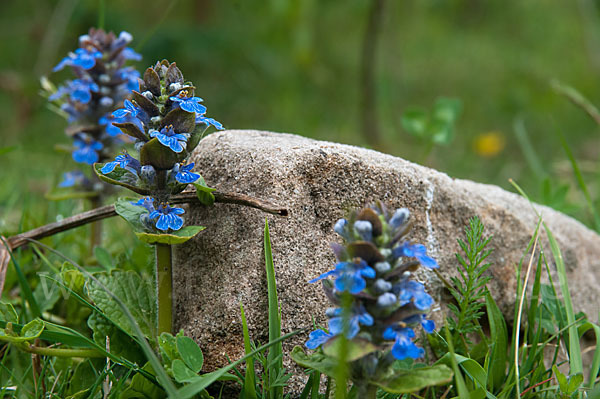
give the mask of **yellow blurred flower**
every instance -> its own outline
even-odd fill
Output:
[[[495,131],[491,131],[480,134],[475,138],[474,143],[474,149],[477,154],[483,157],[487,158],[491,158],[497,155],[504,149],[505,145],[505,139],[503,133]]]

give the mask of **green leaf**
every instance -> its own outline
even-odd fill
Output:
[[[106,164],[98,163],[93,163],[93,169],[96,174],[100,180],[104,181],[110,184],[117,185],[124,187],[138,194],[143,195],[148,195],[152,192],[147,189],[135,186],[137,179],[133,174],[125,169],[117,167],[111,172],[107,174],[103,174],[101,171],[102,167]]]
[[[251,356],[246,362],[246,368],[245,372],[243,389],[242,394],[244,399],[257,399],[256,387],[255,383],[256,379],[254,364],[254,360]],[[244,345],[245,355],[247,355],[252,351],[252,347],[246,318],[244,308],[242,303],[240,301],[240,307],[242,323]]]
[[[281,316],[278,301],[275,272],[272,254],[268,220],[265,220],[264,235],[264,248],[267,284],[268,306],[268,320],[269,342],[273,342],[281,337]],[[282,343],[277,343],[268,352],[267,358],[269,381],[272,390],[269,396],[271,398],[278,398],[284,394],[281,386],[277,386],[276,381],[278,374],[283,368],[282,357],[283,359]]]
[[[166,393],[159,387],[140,374],[133,375],[133,377],[128,387],[119,397],[121,399],[162,399],[166,397]],[[143,370],[144,370],[154,375],[154,370],[149,362],[144,365]]]
[[[151,282],[132,271],[122,271],[117,269],[109,273],[99,273],[95,275],[96,279],[124,303],[143,333],[150,341],[155,342],[157,333],[156,328],[157,322],[156,297],[155,290]],[[100,310],[123,330],[132,336],[136,336],[134,327],[126,314],[113,297],[94,281],[90,281],[88,288],[88,294]]]
[[[448,367],[444,365],[437,365],[435,366],[414,369],[409,371],[403,370],[397,370],[380,380],[370,381],[373,384],[378,386],[389,393],[409,393],[417,391],[430,386],[445,384],[451,381],[453,376],[452,370]]]
[[[202,351],[200,347],[190,338],[186,336],[180,335],[182,336],[177,335],[176,342],[177,349],[182,359],[186,366],[190,368],[194,373],[199,373],[202,368],[204,359]]]
[[[203,226],[186,226],[180,230],[176,231],[166,234],[165,233],[161,234],[145,233],[135,232],[136,236],[142,241],[148,244],[165,244],[174,245],[183,243],[187,241],[192,238],[201,231],[206,228]]]
[[[584,379],[583,374],[579,373],[569,377],[568,383],[567,394],[571,395],[577,391],[580,386],[583,382]]]
[[[565,375],[561,373],[558,369],[556,365],[552,365],[552,369],[559,384],[560,391],[563,393],[567,393],[568,389],[568,381]]]
[[[159,335],[158,341],[160,352],[164,363],[170,365],[176,359],[181,359],[177,348],[176,338],[171,334],[167,332],[164,332]]]
[[[211,206],[215,203],[215,198],[212,193],[217,190],[214,188],[208,187],[203,177],[202,176],[193,184],[196,188],[197,197],[202,204],[207,206]]]
[[[98,246],[97,245],[94,249],[94,254],[98,263],[102,266],[108,271],[109,271],[115,268],[115,264],[110,254],[105,248]]]
[[[502,314],[489,292],[486,289],[486,306],[490,329],[491,340],[492,344],[490,356],[490,362],[488,372],[490,387],[491,391],[497,391],[504,384],[506,377],[506,371],[508,348],[508,335],[506,323]]]
[[[348,341],[343,346],[345,350],[343,358],[348,362],[360,359],[368,354],[378,350],[378,348],[370,342],[364,339],[356,338]],[[323,347],[323,351],[326,355],[339,360],[341,346],[341,337],[338,336],[328,341]]]
[[[444,123],[450,125],[454,124],[460,115],[462,108],[462,103],[459,99],[453,98],[449,98],[441,97],[436,100],[434,105],[433,112],[433,119]]]
[[[179,359],[177,359],[172,362],[172,366],[171,366],[174,378],[179,383],[191,382],[199,377],[199,375],[186,366],[184,362]]]
[[[101,347],[105,348],[107,343],[107,337],[110,348],[110,352],[116,355],[127,359],[132,362],[140,364],[144,363],[145,359],[141,350],[136,341],[131,337],[122,331],[110,321],[100,314],[95,312],[88,317],[87,324],[92,331],[92,338]]]
[[[10,323],[7,324],[5,329],[0,331],[0,341],[5,341],[9,342],[16,343],[31,341],[39,337],[44,329],[44,322],[39,319],[35,319],[22,327],[19,334],[16,334],[13,330],[12,324]]]
[[[80,271],[69,264],[70,263],[65,262],[62,267],[60,273],[60,278],[67,287],[78,294],[82,294],[85,283],[85,276]]]
[[[418,109],[411,109],[406,111],[402,114],[401,121],[402,127],[409,133],[414,136],[418,137],[423,138],[429,122],[429,118],[427,114],[424,110]]]
[[[295,346],[289,356],[298,364],[303,367],[313,369],[318,371],[333,378],[335,376],[337,365],[337,361],[334,359],[325,355],[321,351],[316,351],[309,355],[304,352],[303,348],[299,346]]]
[[[174,152],[168,147],[160,143],[157,138],[153,138],[144,144],[140,150],[140,161],[142,165],[152,165],[157,171],[162,170],[169,170],[177,163],[181,161],[182,157],[185,156],[185,150],[178,154]]]
[[[2,320],[6,322],[17,323],[18,321],[18,315],[12,304],[8,303],[0,302],[0,317],[2,317]]]
[[[145,228],[140,219],[141,215],[148,212],[144,207],[135,205],[131,202],[137,202],[135,199],[126,197],[124,198],[119,198],[114,204],[116,213],[124,219],[133,227],[134,231],[144,231]]]

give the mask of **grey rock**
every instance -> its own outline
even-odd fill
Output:
[[[238,130],[217,133],[204,138],[196,150],[193,159],[208,184],[221,190],[242,193],[288,207],[288,218],[268,215],[284,333],[312,326],[312,318],[325,325],[324,311],[328,304],[319,284],[307,284],[309,280],[332,268],[336,262],[328,243],[341,241],[333,231],[333,224],[352,210],[381,199],[389,208],[406,207],[411,210],[414,224],[410,239],[427,245],[429,254],[438,260],[442,274],[447,277],[456,273],[455,253],[459,250],[456,240],[464,237],[464,228],[470,218],[477,215],[482,219],[493,248],[490,289],[499,306],[508,317],[512,318],[516,284],[515,269],[536,227],[538,219],[528,202],[520,196],[497,187],[452,178],[443,173],[382,153],[352,146],[313,140],[290,134]],[[177,326],[199,342],[205,353],[207,370],[227,364],[227,358],[236,359],[243,355],[240,303],[244,305],[252,338],[258,342],[267,343],[267,305],[263,242],[263,229],[267,215],[260,211],[237,205],[217,204],[212,208],[192,207],[186,217],[188,224],[208,226],[206,230],[187,243],[176,247],[175,292]],[[570,289],[575,307],[596,320],[600,302],[600,236],[571,218],[544,206],[536,206],[561,246],[568,270]],[[449,299],[440,280],[431,271],[422,271],[419,276],[439,303]],[[285,343],[284,352],[307,340],[305,332]],[[439,321],[443,319],[443,307],[437,307],[432,316]],[[548,246],[544,237],[541,246],[547,250]]]

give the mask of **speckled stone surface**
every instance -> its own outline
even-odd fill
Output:
[[[262,236],[266,217],[269,221],[284,334],[311,325],[312,316],[319,322],[325,323],[324,311],[327,302],[319,284],[310,285],[307,281],[332,268],[335,262],[328,243],[339,240],[332,229],[336,220],[346,215],[348,210],[382,199],[390,208],[405,207],[411,209],[414,225],[410,238],[427,246],[429,253],[438,260],[443,274],[447,276],[455,271],[457,244],[470,217],[478,215],[493,238],[490,245],[495,250],[488,260],[492,263],[490,288],[501,309],[510,317],[515,294],[515,269],[536,227],[537,217],[526,200],[499,187],[455,179],[434,170],[380,152],[339,144],[312,140],[296,135],[254,131],[231,130],[213,134],[203,139],[192,158],[210,186],[271,201],[289,208],[289,217],[271,216],[257,210],[236,205],[218,204],[211,208],[193,207],[187,212],[186,223],[208,226],[197,238],[175,248],[174,288],[176,307],[176,325],[199,342],[205,353],[207,370],[227,364],[226,355],[235,360],[243,354],[240,302],[244,305],[253,340],[263,343],[267,342],[267,304]],[[600,304],[600,236],[573,219],[546,207],[537,206],[561,246],[569,273],[571,290],[575,305],[596,320]],[[418,275],[438,302],[448,298],[439,280],[433,273],[426,271]],[[284,352],[304,342],[308,334],[302,334],[284,344]],[[443,316],[439,306],[432,316],[439,321]]]

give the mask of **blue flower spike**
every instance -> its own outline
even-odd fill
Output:
[[[70,67],[80,68],[84,70],[88,70],[94,67],[98,58],[102,58],[102,54],[100,51],[93,49],[80,48],[74,51],[76,52],[70,54],[62,60],[59,64],[54,67],[53,72],[61,71],[65,66],[72,66]]]
[[[351,370],[373,370],[372,375],[384,375],[391,370],[385,369],[377,370],[377,367],[390,367],[388,362],[373,362],[373,359],[382,358],[389,354],[397,359],[416,359],[424,356],[424,350],[414,343],[415,329],[420,328],[427,333],[434,332],[435,323],[425,316],[435,302],[427,292],[423,284],[412,279],[413,273],[400,258],[416,258],[423,267],[434,268],[440,267],[433,258],[427,255],[425,246],[400,240],[410,231],[409,217],[410,213],[405,207],[389,213],[381,203],[372,207],[354,212],[346,219],[339,219],[333,229],[344,241],[345,245],[335,244],[337,257],[340,261],[334,268],[308,282],[312,283],[332,277],[336,281],[332,284],[322,284],[328,298],[337,307],[326,311],[328,319],[328,331],[320,330],[313,331],[304,345],[309,349],[316,349],[334,337],[343,334],[350,340],[367,340],[382,353],[375,355],[368,354],[352,361],[358,363]],[[348,308],[339,308],[340,304],[348,300],[349,296],[351,301]],[[361,374],[356,378],[365,378]]]

